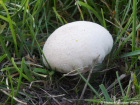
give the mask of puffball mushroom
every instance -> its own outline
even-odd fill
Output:
[[[101,64],[107,54],[111,51],[113,44],[113,40],[111,35],[105,28],[98,24],[92,22],[84,21],[77,21],[75,22],[69,23],[62,26],[55,30],[49,37],[45,43],[44,47],[43,48],[43,52],[49,64],[53,70],[56,68],[56,70],[62,73],[67,73],[79,68],[88,67],[86,66],[91,67],[95,62],[96,58],[98,58],[96,62]],[[48,65],[43,57],[43,61],[44,63],[48,68]],[[79,69],[79,71],[85,70],[83,69]]]

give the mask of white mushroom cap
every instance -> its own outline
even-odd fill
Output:
[[[77,21],[75,22],[69,23],[60,27],[53,32],[49,37],[46,42],[43,48],[43,52],[46,58],[52,69],[55,69],[56,67],[56,70],[63,73],[67,73],[78,68],[86,67],[89,66],[89,67],[92,66],[96,58],[98,57],[97,63],[102,63],[102,62],[107,54],[111,51],[113,44],[113,40],[111,34],[103,27],[98,24],[92,22],[84,21]],[[43,60],[44,64],[48,67],[47,63],[46,62],[43,57]],[[80,71],[82,70],[84,69],[80,69]]]

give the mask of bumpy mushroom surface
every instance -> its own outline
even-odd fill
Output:
[[[105,28],[98,24],[92,22],[84,21],[77,21],[75,22],[69,23],[60,27],[53,32],[49,37],[46,42],[43,48],[43,52],[46,58],[52,69],[55,69],[60,72],[65,73],[71,72],[73,70],[84,67],[88,67],[92,66],[95,61],[95,60],[98,56],[97,62],[100,63],[104,60],[105,56],[111,51],[113,44],[113,40],[111,35]],[[44,64],[48,67],[47,63],[46,62],[43,57],[43,60]],[[82,70],[84,69],[80,69],[80,71]]]

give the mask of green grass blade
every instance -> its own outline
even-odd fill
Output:
[[[132,32],[132,51],[135,51],[135,41],[136,37],[135,39],[136,35],[136,8],[137,0],[133,0],[133,19]],[[132,64],[134,62],[135,58],[135,56],[133,56],[132,59]]]
[[[23,57],[22,60],[20,72],[20,76],[18,80],[18,83],[15,95],[15,98],[17,96],[20,86],[22,77],[23,71],[24,59]]]
[[[77,5],[78,10],[79,10],[81,18],[80,16],[81,19],[82,17],[82,21],[84,21],[84,17],[82,12],[80,8],[81,5],[78,0],[77,2],[76,0],[75,5]],[[80,18],[79,20],[81,20]]]
[[[15,68],[13,67],[4,67],[6,68],[2,68],[1,71],[4,71]]]
[[[102,15],[104,27],[105,28],[107,29],[105,19],[104,18],[103,9],[101,8]]]
[[[0,64],[2,60],[7,57],[7,54],[3,54],[5,55],[0,56]]]
[[[9,70],[7,70],[8,72],[8,79],[10,80],[11,88],[12,91],[11,92],[12,95],[11,100],[11,105],[13,105],[14,101],[13,99],[14,95],[14,89],[13,85],[12,78],[10,74]]]
[[[32,71],[30,72],[38,76],[46,78],[48,75],[40,74],[36,72]]]
[[[47,100],[48,104],[51,105],[47,95],[45,95]]]
[[[108,93],[105,88],[103,84],[99,85],[99,86],[102,91],[104,95],[106,100],[108,101],[106,102],[111,102],[111,100],[108,94]]]
[[[140,54],[140,50],[137,50],[132,52],[119,56],[119,58],[121,58],[131,56],[139,55]]]
[[[64,26],[64,23],[60,16],[56,10],[54,6],[53,9],[56,15],[56,19],[57,17]]]
[[[8,51],[7,47],[6,47],[5,42],[3,41],[3,38],[1,34],[6,26],[6,23],[4,23],[3,25],[0,24],[0,42],[1,42],[1,44],[4,51],[6,53],[0,59],[0,62],[7,56],[8,57],[8,60],[10,61],[10,52]],[[8,56],[7,55],[8,55]]]
[[[119,18],[119,8],[118,5],[119,7],[119,2],[121,1],[117,0],[114,0],[116,1],[115,4],[115,18],[118,22]],[[118,28],[116,26],[115,30],[117,34],[118,32]],[[115,20],[115,24],[118,25],[118,24]]]
[[[35,15],[38,9],[37,8],[39,4],[40,1],[38,0],[35,5],[33,10],[32,15],[33,17]]]
[[[93,13],[97,18],[102,25],[103,25],[103,22],[101,17],[92,7],[85,3],[80,1],[78,1],[79,4],[84,7],[92,11]]]
[[[23,50],[23,41],[24,43],[23,39],[24,40],[23,36],[24,32],[24,26],[26,17],[26,13],[28,5],[29,0],[26,0],[25,6],[24,9],[23,20],[22,23],[23,21],[22,26],[21,38],[22,36],[21,40],[19,52],[19,57],[21,57]]]
[[[7,9],[2,0],[0,0],[0,4],[2,5],[5,10],[6,11],[9,24],[13,38],[14,42],[15,52],[17,57],[19,57],[18,54],[17,44],[16,37],[13,27],[11,18],[10,17],[9,13]]]
[[[127,11],[124,11],[124,16],[121,17],[123,17],[121,22],[121,26],[123,24],[126,19],[126,15],[127,16],[130,9],[131,1],[132,0],[129,0],[128,4],[125,9]]]
[[[127,102],[127,100],[124,92],[120,81],[119,79],[118,70],[116,73],[118,82],[121,89],[122,95],[124,99],[125,102]]]
[[[45,75],[50,74],[48,73],[50,72],[45,69],[38,68],[34,68],[33,72],[34,71],[35,72],[39,72],[43,74],[47,74]]]
[[[126,94],[126,100],[128,97],[131,84],[131,80],[130,79],[128,86],[128,88]]]
[[[115,41],[114,44],[116,44],[120,38],[126,30],[130,24],[133,18],[132,15],[129,19],[129,20],[122,31],[121,32],[119,36],[115,38],[117,39]]]
[[[40,12],[44,9],[42,8],[43,2],[43,0],[40,0],[38,6],[37,11],[35,12],[36,13],[31,16],[34,16],[35,15],[35,24],[37,25],[40,18]]]
[[[15,63],[13,57],[11,60],[13,65],[18,72],[20,73],[20,70]],[[30,81],[26,75],[24,74],[23,73],[23,77],[29,81]]]
[[[11,61],[11,55],[8,49],[5,44],[5,43],[1,34],[0,35],[0,41],[3,49],[5,53],[6,55],[7,53],[8,60]]]
[[[6,26],[6,23],[3,24],[3,26],[0,22],[0,34],[1,34]]]
[[[87,84],[91,89],[100,99],[100,100],[104,101],[103,100],[97,92],[89,83],[83,76],[79,71],[79,70],[76,69],[78,73],[81,77]]]
[[[9,22],[8,18],[4,17],[5,16],[0,15],[0,18],[6,21],[7,22]],[[12,24],[16,25],[16,23],[15,22],[11,20]]]
[[[90,3],[87,4],[90,4],[94,7],[97,12],[100,12],[100,9],[95,5],[99,5],[97,4],[92,0],[89,0]],[[87,2],[88,2],[88,1],[87,0]]]
[[[17,15],[23,8],[27,0],[24,0],[24,2],[20,8],[21,9],[17,10],[17,12],[11,16],[11,18]],[[16,4],[15,3],[15,5],[16,5]]]
[[[56,0],[54,0],[54,8],[56,8]]]
[[[23,69],[26,75],[30,81],[31,81],[35,80],[32,78],[31,72],[27,67],[25,63],[23,65]]]

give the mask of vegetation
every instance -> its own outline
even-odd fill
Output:
[[[81,104],[90,105],[94,105],[102,103],[107,104],[136,104],[140,104],[140,84],[139,86],[140,78],[139,72],[140,68],[140,61],[139,53],[140,55],[139,38],[140,19],[139,16],[139,0],[0,0],[0,104],[9,104],[14,105],[19,103],[33,105],[37,104],[46,105],[57,105],[55,104],[64,105],[66,104],[71,105],[76,105]],[[99,71],[90,75],[92,75],[89,81],[86,76],[84,76],[77,70],[78,74],[82,79],[81,81],[77,80],[72,80],[75,76],[68,77],[45,67],[42,61],[42,48],[46,40],[53,31],[59,27],[70,22],[79,21],[90,21],[95,22],[105,27],[112,34],[114,41],[113,49],[106,59],[104,63],[94,68],[100,69]],[[84,89],[86,89],[84,93],[83,98],[80,97],[81,93],[86,82],[88,86]]]

